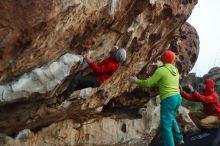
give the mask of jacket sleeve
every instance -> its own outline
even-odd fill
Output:
[[[89,64],[93,71],[97,73],[103,73],[108,72],[114,70],[116,66],[114,64],[108,63],[100,65],[99,65],[96,63],[92,63],[90,64]]]
[[[187,93],[188,92],[182,91],[181,90],[181,95],[182,95],[184,99],[192,101],[198,101],[195,96]]]
[[[154,73],[149,79],[145,80],[137,80],[133,83],[137,83],[135,84],[146,87],[151,87],[155,85],[156,83],[157,85],[157,83],[160,79],[161,78],[161,74],[159,70],[157,69]]]
[[[194,95],[200,102],[207,103],[211,103],[216,102],[216,98],[212,96],[208,96],[202,95],[198,92],[197,93],[195,90]]]

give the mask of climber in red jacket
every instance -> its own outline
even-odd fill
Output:
[[[214,88],[215,84],[213,80],[211,79],[206,79],[203,85],[203,91],[201,94],[198,92],[194,90],[194,88],[190,85],[188,85],[189,88],[192,94],[190,94],[186,93],[181,87],[181,93],[184,98],[188,100],[196,102],[200,102],[203,104],[204,112],[191,112],[190,115],[191,118],[196,125],[200,128],[210,129],[213,128],[217,127],[219,122],[220,116],[220,106],[218,102],[218,94],[216,93]]]
[[[83,56],[85,60],[86,60],[90,67],[93,71],[93,73],[86,76],[78,75],[72,80],[69,86],[66,91],[63,92],[63,95],[66,99],[73,91],[77,90],[90,87],[97,87],[99,86],[113,75],[113,74],[118,68],[121,62],[124,62],[126,59],[126,53],[125,49],[121,48],[115,48],[117,49],[110,52],[110,57],[109,57],[98,64],[92,61],[89,55],[85,55]]]

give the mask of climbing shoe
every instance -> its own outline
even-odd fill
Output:
[[[177,144],[174,146],[185,146],[185,144],[183,140],[182,140]]]

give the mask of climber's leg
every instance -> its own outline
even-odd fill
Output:
[[[200,124],[200,121],[206,117],[207,115],[202,112],[190,112],[189,115],[191,119],[197,127],[201,129],[202,128]]]
[[[100,85],[98,78],[94,75],[89,75],[85,76],[81,78],[80,78],[77,90],[79,90],[85,88],[91,87],[96,88],[94,87],[99,87]]]
[[[100,86],[100,85],[99,81],[97,77],[92,75],[84,76],[78,75],[80,76],[76,76],[71,82],[69,86],[65,92],[63,94],[65,98],[69,96],[70,94],[76,90],[79,90],[85,88],[92,87],[96,87]]]
[[[200,126],[206,129],[218,128],[218,126],[217,128],[219,121],[217,116],[207,116],[207,117],[201,120],[200,122]]]
[[[74,91],[75,91],[78,86],[80,79],[81,78],[83,77],[81,75],[77,75],[76,77],[72,79],[68,87],[63,93],[62,95],[66,98],[67,97]]]
[[[175,120],[175,113],[179,106],[181,102],[181,96],[179,95],[174,95],[176,96],[171,96],[161,101],[161,107],[160,111],[161,111],[160,123],[162,134],[164,145],[165,146],[173,146],[175,145],[174,140],[177,144],[178,143],[183,140],[183,137]]]
[[[178,110],[178,109],[182,102],[182,97],[179,93],[178,95],[176,95],[174,99],[176,102],[177,103],[175,108],[174,111],[173,119],[172,124],[172,131],[174,139],[174,141],[177,145],[178,144],[184,143],[183,138],[183,136],[179,128],[179,126],[177,122],[176,123],[175,115]]]

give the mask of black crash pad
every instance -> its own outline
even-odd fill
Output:
[[[191,134],[184,137],[185,145],[186,146],[220,146],[220,128],[216,129],[207,130],[203,130],[200,132]],[[149,146],[163,146],[163,142],[162,144],[161,140],[157,140],[159,141],[155,141]]]

